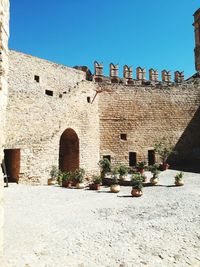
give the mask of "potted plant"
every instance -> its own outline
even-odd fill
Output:
[[[184,174],[183,172],[180,172],[178,173],[174,176],[175,180],[175,185],[178,186],[183,186],[184,184],[183,178]]]
[[[155,152],[159,155],[161,160],[160,169],[163,170],[163,171],[168,169],[169,168],[169,164],[167,162],[168,157],[171,155],[176,153],[174,149],[174,147],[166,138],[162,138],[161,140],[156,143],[155,142],[154,149],[155,147]]]
[[[157,184],[159,180],[158,181],[158,176],[160,172],[159,168],[160,168],[159,164],[156,164],[149,166],[149,172],[150,170],[153,175],[154,176],[150,178],[150,182],[152,185],[156,185]]]
[[[119,174],[119,179],[123,181],[125,180],[125,176],[127,175],[128,171],[128,167],[125,165],[122,164],[118,166],[117,169],[117,170]]]
[[[85,188],[84,179],[85,170],[83,168],[79,168],[78,170],[77,168],[73,174],[73,178],[76,183],[76,187],[77,189],[81,189]]]
[[[58,177],[58,183],[62,185],[62,187],[70,188],[72,185],[71,177],[71,173],[69,172],[65,172],[65,171],[63,172],[61,171]]]
[[[112,172],[112,177],[111,175],[112,179],[112,183],[110,187],[110,191],[113,193],[118,193],[120,190],[119,180],[118,177],[118,173],[116,169],[115,168]]]
[[[100,163],[98,163],[101,169],[101,175],[102,179],[105,178],[105,174],[109,172],[111,172],[111,165],[110,161],[106,158],[103,159],[98,162]]]
[[[57,167],[54,165],[52,165],[52,170],[51,168],[50,174],[51,178],[48,179],[48,185],[55,185],[57,183],[58,171]]]
[[[145,161],[140,161],[142,162],[138,162],[136,166],[138,173],[139,171],[142,175],[143,174],[147,164],[146,163]]]
[[[90,190],[100,190],[100,187],[102,183],[102,179],[101,176],[97,175],[93,175],[92,180],[94,181],[90,184],[89,185]]]
[[[132,196],[136,197],[140,197],[143,193],[142,191],[143,185],[143,179],[142,174],[138,172],[139,173],[134,173],[132,176],[132,190],[131,192]]]

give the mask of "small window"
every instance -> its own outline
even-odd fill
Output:
[[[40,81],[40,77],[36,75],[35,74],[34,79],[38,84]]]
[[[53,96],[53,91],[49,90],[45,90],[45,94],[49,96]]]
[[[120,134],[120,139],[124,141],[128,140],[127,139],[127,134]]]
[[[136,166],[137,162],[137,157],[136,152],[129,152],[129,166],[132,167]]]
[[[111,163],[111,156],[109,155],[105,155],[104,154],[103,159],[108,159]]]
[[[91,103],[91,101],[90,97],[87,97],[87,102],[90,103]]]

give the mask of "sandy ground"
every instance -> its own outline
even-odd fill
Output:
[[[12,184],[5,191],[5,257],[7,266],[16,267],[64,267],[77,266],[81,267],[112,266],[128,267],[133,266],[167,267],[172,266],[200,266],[200,174],[185,173],[185,186],[181,187],[169,186],[174,184],[173,176],[177,172],[169,170],[160,174],[160,185],[153,187],[144,187],[142,198],[132,198],[130,195],[131,187],[122,187],[120,193],[116,194],[109,193],[109,188],[103,187],[100,192],[86,190],[66,189],[55,186],[31,186]]]

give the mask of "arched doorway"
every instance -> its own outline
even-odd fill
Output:
[[[79,141],[78,137],[76,133],[73,129],[69,128],[65,130],[61,136],[60,140],[59,155],[59,169],[62,171],[73,171],[79,168]]]

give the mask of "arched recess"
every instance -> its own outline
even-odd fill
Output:
[[[60,140],[59,153],[59,169],[62,171],[73,171],[79,168],[79,139],[76,133],[73,129],[69,128],[65,130],[61,136]]]

